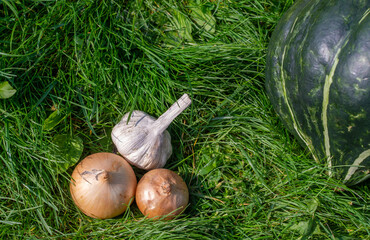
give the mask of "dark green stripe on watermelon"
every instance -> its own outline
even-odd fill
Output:
[[[370,18],[369,13],[370,1],[326,0],[299,0],[282,16],[271,38],[267,56],[266,85],[267,92],[275,109],[286,126],[301,142],[303,146],[309,148],[316,160],[327,161],[329,168],[334,167],[333,170],[350,184],[366,177],[370,168]],[[356,162],[362,164],[361,168],[349,167]]]

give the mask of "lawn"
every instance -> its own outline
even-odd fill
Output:
[[[340,239],[370,239],[370,181],[349,188],[339,180],[328,176],[325,164],[316,163],[308,151],[300,146],[279,120],[265,92],[264,79],[266,50],[272,32],[283,13],[293,4],[294,0],[247,0],[129,1],[101,0],[61,1],[23,1],[1,0],[0,5],[0,83],[6,81],[17,91],[12,97],[0,100],[0,239],[38,239],[42,238],[75,239]],[[76,162],[93,153],[114,151],[110,134],[113,127],[127,111],[141,110],[157,118],[184,93],[189,94],[193,103],[169,126],[174,152],[165,167],[178,173],[188,185],[191,200],[184,213],[172,221],[155,221],[145,218],[134,203],[124,214],[113,219],[99,220],[85,216],[74,204],[69,193],[70,177]],[[77,141],[83,148],[68,147],[57,148],[71,141]],[[134,168],[138,180],[145,172]]]

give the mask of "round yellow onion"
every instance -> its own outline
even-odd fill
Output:
[[[73,171],[70,186],[70,191],[74,202],[81,211],[90,217],[102,219],[112,218],[123,213],[132,201],[135,194],[137,183],[136,177],[132,168],[126,160],[120,156],[112,153],[96,153],[88,156],[79,163]]]
[[[171,219],[182,212],[189,202],[189,194],[187,186],[181,177],[173,171],[166,169],[155,169],[146,173],[140,180],[137,186],[136,195],[135,197],[138,208],[144,215],[150,218],[158,219],[165,216],[164,219]]]

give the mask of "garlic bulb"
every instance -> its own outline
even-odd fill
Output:
[[[185,94],[176,102],[163,114],[157,119],[141,111],[133,111],[132,114],[126,113],[118,124],[113,129],[111,134],[113,142],[121,155],[125,157],[128,162],[137,167],[143,169],[148,170],[156,168],[162,168],[172,153],[171,139],[170,134],[166,130],[171,122],[183,111],[191,104],[191,100],[187,94]]]
[[[72,179],[70,185],[70,190],[72,198],[79,209],[88,216],[95,218],[103,219],[115,217],[123,213],[132,201],[135,194],[137,182],[136,177],[132,168],[129,163],[120,156],[112,153],[97,153],[88,156],[77,165],[72,174]]]
[[[165,169],[155,169],[146,173],[140,180],[137,187],[135,198],[139,210],[147,217],[157,219],[166,216],[165,219],[171,219],[183,212],[189,201],[189,192],[186,184],[180,176],[171,170]]]

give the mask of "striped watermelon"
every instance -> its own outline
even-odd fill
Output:
[[[266,85],[267,93],[275,109],[285,126],[299,139],[303,146],[308,148],[317,162],[326,161],[330,173],[341,178],[349,185],[356,184],[370,177],[370,6],[370,0],[298,0],[283,16],[272,35],[268,49],[266,71]]]

